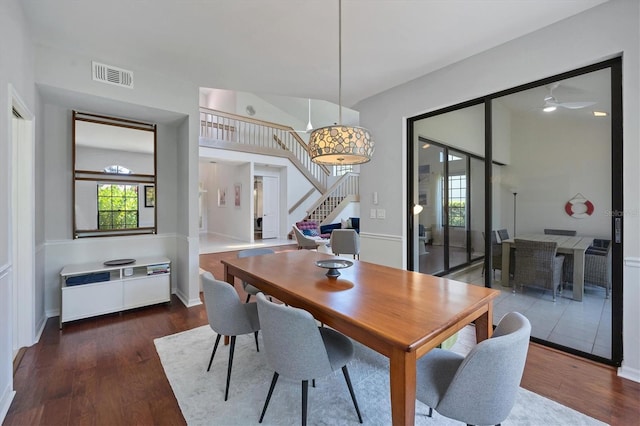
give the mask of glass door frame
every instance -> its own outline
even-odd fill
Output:
[[[414,143],[414,123],[420,120],[484,103],[485,113],[484,119],[485,147],[485,235],[490,235],[492,228],[492,205],[493,199],[492,176],[493,152],[492,101],[501,97],[573,77],[609,68],[611,75],[611,212],[624,212],[623,195],[623,136],[622,113],[622,57],[618,56],[614,58],[545,78],[444,108],[405,119],[407,132],[406,147],[407,174],[406,172],[407,203],[405,210],[407,229],[407,270],[415,270],[416,264],[413,253],[415,220],[412,210],[413,202],[415,170],[413,166],[417,149]],[[535,338],[532,341],[599,362],[619,367],[622,361],[623,273],[623,233],[624,225],[623,215],[611,215],[612,255],[611,275],[612,323],[611,360]],[[485,251],[484,265],[485,271],[491,271],[491,240],[485,237]],[[491,288],[491,274],[486,273],[484,277],[484,286]]]

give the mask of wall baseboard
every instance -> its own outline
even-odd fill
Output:
[[[10,407],[12,401],[16,393],[12,388],[10,383],[4,390],[0,399],[0,423],[4,423],[3,422],[6,416]]]
[[[619,368],[617,373],[619,377],[620,377],[634,381],[640,383],[640,370],[628,367],[625,367],[623,362],[623,365]]]
[[[176,289],[175,293],[174,293],[184,305],[188,308],[195,306],[201,305],[202,301],[198,298],[189,300],[184,294],[177,289]]]

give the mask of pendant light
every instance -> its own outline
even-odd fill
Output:
[[[368,130],[362,127],[342,125],[341,75],[342,42],[341,5],[343,0],[338,0],[339,5],[338,34],[339,44],[338,48],[339,58],[339,76],[338,80],[339,100],[339,120],[338,124],[315,129],[310,135],[308,147],[309,154],[313,162],[326,165],[346,165],[361,164],[370,161],[374,151],[374,143]]]

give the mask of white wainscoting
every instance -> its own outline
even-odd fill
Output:
[[[360,232],[360,260],[392,267],[404,269],[405,261],[405,250],[403,236],[382,234],[366,233]]]
[[[11,306],[13,302],[11,295],[11,287],[12,264],[0,265],[0,423],[4,419],[15,394],[13,387],[13,374],[12,367],[13,363],[12,344],[13,321],[10,317],[12,311]]]
[[[624,358],[621,366],[618,370],[618,375],[625,378],[636,382],[640,382],[640,336],[638,332],[638,324],[640,324],[640,312],[638,309],[638,302],[640,299],[640,258],[636,257],[626,257],[624,261],[623,278],[624,285],[623,318],[623,324],[635,324],[635,326],[623,327]]]

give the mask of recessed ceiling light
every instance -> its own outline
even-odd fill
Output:
[[[608,114],[606,112],[598,111],[593,111],[593,115],[596,117],[606,117]]]

